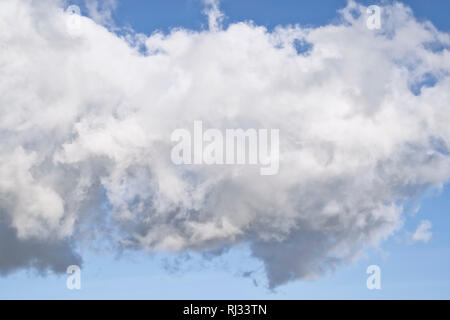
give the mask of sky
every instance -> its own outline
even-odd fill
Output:
[[[414,15],[413,22],[403,8],[393,10],[385,34],[375,38],[356,17],[345,30],[338,11],[346,7],[348,1],[224,0],[217,4],[224,17],[218,31],[213,31],[204,12],[205,4],[199,0],[67,2],[56,4],[50,0],[35,10],[79,5],[85,23],[91,35],[69,41],[54,30],[51,13],[42,13],[42,24],[27,23],[27,17],[14,24],[1,15],[0,20],[16,38],[0,33],[0,46],[8,49],[0,59],[0,65],[12,66],[0,78],[1,91],[26,86],[31,97],[22,92],[6,94],[0,105],[15,105],[0,122],[0,131],[6,138],[0,149],[0,194],[7,204],[0,207],[0,230],[6,235],[0,248],[0,299],[450,299],[450,199],[448,147],[450,133],[447,128],[450,56],[418,49],[418,43],[450,42],[449,1],[406,1]],[[284,145],[290,168],[266,183],[259,177],[230,169],[230,178],[215,170],[174,172],[164,158],[143,150],[168,150],[162,136],[180,124],[187,125],[196,115],[221,128],[232,123],[244,126],[276,126],[303,141],[304,152],[290,142]],[[278,46],[286,46],[297,36],[322,51],[297,52],[296,59],[288,48],[281,55],[268,43],[282,39]],[[82,257],[81,290],[67,290],[65,265]],[[366,268],[377,264],[381,271],[381,290],[368,290]],[[159,213],[183,214],[185,227],[159,217]],[[156,216],[152,221],[132,219],[145,216],[149,203]],[[359,1],[363,5],[392,5],[390,1]],[[137,47],[133,54],[119,37],[126,38]],[[299,105],[316,106],[317,111],[304,110],[299,114]],[[51,78],[68,86],[41,79],[43,70]],[[187,78],[196,84],[186,97]],[[437,28],[434,32],[422,26],[428,20]],[[228,87],[223,80],[246,79]],[[53,157],[53,165],[40,158],[40,154]],[[216,68],[226,76],[216,79],[212,70]],[[268,76],[266,83],[251,76],[255,74]],[[222,222],[218,230],[209,223],[216,219]],[[71,252],[61,260],[54,252]],[[361,114],[361,119],[353,120],[348,114]],[[273,39],[260,30],[257,26],[264,26]],[[400,73],[392,71],[398,64],[404,67]],[[62,105],[62,111],[44,107]],[[372,74],[371,62],[379,62]],[[242,45],[245,53],[232,49]],[[174,29],[183,31],[166,37]],[[193,210],[201,217],[190,218]],[[154,103],[156,107],[146,108],[146,103]],[[277,26],[287,27],[278,33]],[[327,103],[337,107],[325,109]]]

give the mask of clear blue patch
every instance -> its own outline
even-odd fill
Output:
[[[424,73],[418,80],[412,83],[409,87],[410,91],[416,96],[417,96],[421,95],[422,91],[423,87],[424,88],[434,87],[438,81],[438,79],[434,74],[430,73]]]
[[[432,42],[427,42],[423,44],[424,48],[435,53],[440,53],[444,51],[445,50],[450,50],[450,46],[449,44],[445,44],[439,41],[434,41]]]
[[[313,44],[306,41],[302,39],[295,39],[293,43],[294,48],[295,48],[298,55],[308,56],[311,52],[313,48]]]
[[[450,149],[446,142],[440,137],[433,136],[429,138],[430,144],[433,150],[441,154],[446,156],[450,156]]]
[[[349,10],[349,12],[353,19],[357,20],[361,15],[361,12],[358,10],[353,8]]]

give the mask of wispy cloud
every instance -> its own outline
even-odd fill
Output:
[[[89,17],[93,19],[97,23],[104,26],[109,27],[114,27],[114,23],[113,14],[117,7],[117,0],[85,0],[85,4],[88,11]]]
[[[413,242],[424,242],[426,243],[431,239],[432,235],[432,226],[431,222],[427,220],[423,220],[423,222],[422,220],[414,233],[413,233],[411,238]]]

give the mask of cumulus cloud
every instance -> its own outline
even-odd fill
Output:
[[[254,256],[262,260],[271,288],[296,279],[312,279],[358,258],[368,246],[376,246],[402,226],[402,204],[418,197],[427,189],[441,187],[450,178],[450,66],[450,36],[435,29],[430,23],[416,21],[410,9],[399,3],[383,7],[383,25],[379,31],[366,28],[366,8],[352,1],[339,14],[339,23],[315,28],[307,28],[297,25],[268,30],[251,22],[241,22],[223,26],[217,1],[208,2],[210,29],[197,31],[178,28],[165,35],[159,31],[144,38],[145,52],[87,17],[80,17],[80,30],[75,34],[67,30],[68,15],[60,1],[7,0],[0,2],[0,235],[0,273],[6,273],[25,266],[62,272],[64,266],[81,261],[75,250],[81,244],[94,245],[106,239],[111,248],[177,252],[214,250],[219,251],[248,242]],[[257,168],[237,166],[176,166],[170,161],[171,132],[178,128],[191,128],[194,120],[202,120],[206,128],[280,128],[280,171],[276,176],[260,176]]]
[[[423,220],[423,222],[422,220],[414,233],[413,233],[412,237],[412,241],[415,242],[421,241],[426,243],[430,240],[432,236],[432,232],[431,230],[432,226],[431,222],[427,220]]]

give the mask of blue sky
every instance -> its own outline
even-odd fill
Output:
[[[283,0],[279,1],[265,0],[226,0],[221,2],[221,8],[226,14],[228,23],[246,20],[252,20],[257,24],[272,28],[277,25],[296,24],[317,26],[332,22],[336,17],[336,11],[346,6],[347,0],[331,0],[309,1]],[[173,27],[183,27],[193,29],[198,29],[208,25],[202,13],[202,3],[198,0],[168,0],[164,1],[148,0],[120,1],[115,16],[119,25],[131,25],[136,31],[149,34],[157,29],[166,31]],[[450,31],[450,22],[448,18],[448,13],[450,9],[450,2],[443,0],[433,0],[426,2],[419,0],[410,0],[405,2],[412,8],[417,18],[432,21],[435,26],[442,30]],[[376,1],[364,0],[358,2],[367,5],[385,3],[390,1]]]
[[[181,264],[180,270],[168,270],[165,266],[165,261],[173,261],[176,257],[163,254],[146,255],[140,252],[126,252],[120,257],[116,254],[87,252],[83,255],[85,264],[82,273],[82,291],[71,291],[66,288],[66,275],[48,275],[44,277],[32,271],[20,271],[0,279],[0,298],[5,299],[80,299],[296,299],[450,299],[450,191],[450,187],[445,187],[442,192],[430,191],[422,200],[420,210],[416,213],[406,212],[404,228],[384,243],[379,250],[368,250],[367,255],[351,265],[343,266],[319,279],[312,281],[296,281],[272,291],[266,288],[260,262],[250,256],[250,251],[245,245],[235,248],[223,256],[206,262],[195,255]],[[296,24],[318,26],[332,22],[336,17],[336,10],[346,5],[344,0],[301,1],[289,0],[224,0],[220,5],[227,17],[225,23],[252,19],[257,24],[272,28],[277,25]],[[205,29],[207,23],[202,11],[202,4],[196,0],[134,0],[120,1],[114,17],[118,26],[130,26],[138,32],[150,34],[157,29],[165,31],[178,26],[193,29]],[[409,4],[418,18],[430,21],[441,30],[450,32],[450,2],[443,0],[409,0]],[[408,234],[413,232],[422,220],[429,220],[432,224],[432,239],[427,243],[408,243]],[[381,266],[382,289],[370,291],[366,287],[366,267],[373,264]],[[242,277],[243,272],[254,269],[259,270],[250,277]],[[377,1],[361,1],[365,4],[377,4]]]

